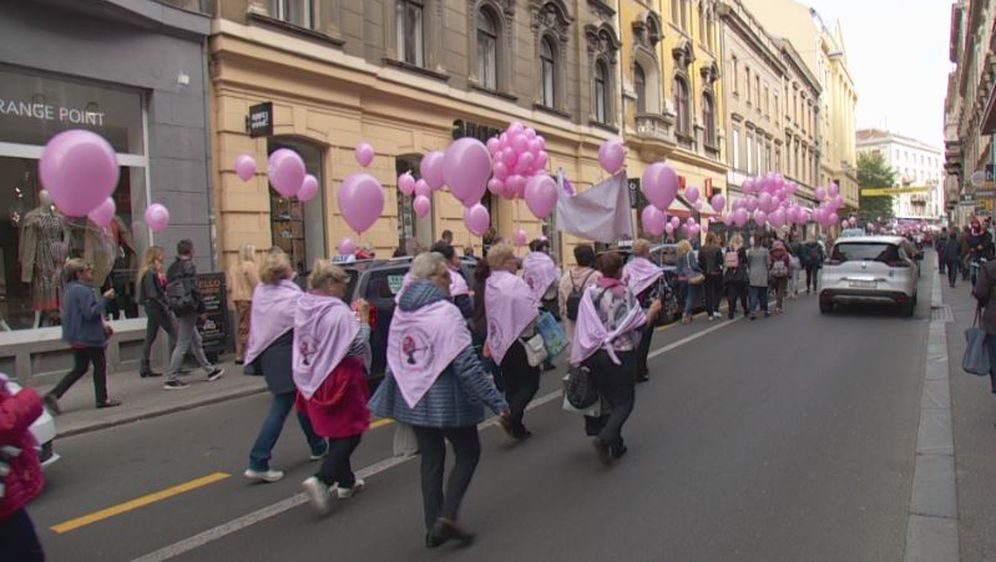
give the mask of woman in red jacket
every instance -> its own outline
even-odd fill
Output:
[[[41,492],[44,482],[35,441],[28,428],[43,413],[43,400],[33,389],[23,389],[14,394],[8,386],[6,376],[0,372],[0,551],[5,559],[27,562],[44,561],[44,554],[32,522],[24,507]]]

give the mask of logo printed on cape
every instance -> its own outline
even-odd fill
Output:
[[[488,325],[488,337],[489,343],[493,348],[500,342],[504,340],[502,327],[497,319],[492,319]]]
[[[399,351],[403,363],[411,369],[418,372],[423,371],[430,367],[433,361],[435,353],[432,343],[432,338],[425,332],[418,328],[411,328],[405,334],[402,339]]]
[[[306,366],[310,366],[311,358],[317,351],[317,347],[310,335],[301,335],[298,350],[302,358],[302,364]]]
[[[529,275],[524,275],[524,280],[531,289],[535,289],[535,282],[536,284],[535,276],[531,274],[527,274]]]

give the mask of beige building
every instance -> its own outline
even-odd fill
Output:
[[[920,219],[935,222],[941,218],[943,211],[943,191],[941,180],[943,175],[941,150],[920,141],[883,130],[875,129],[862,129],[857,131],[856,147],[859,153],[877,153],[882,155],[885,161],[895,173],[896,186],[915,187],[923,187],[924,191],[898,194],[893,200],[893,213],[897,218]]]

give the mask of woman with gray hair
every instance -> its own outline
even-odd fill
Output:
[[[412,283],[402,294],[391,323],[387,346],[387,372],[383,381],[369,402],[370,409],[377,415],[413,426],[421,457],[421,482],[427,547],[434,548],[453,538],[468,546],[475,536],[463,530],[457,523],[459,508],[481,455],[477,425],[485,419],[484,404],[497,413],[507,417],[508,405],[483,371],[472,344],[470,332],[458,308],[452,303],[449,293],[451,271],[440,253],[424,253],[414,259],[411,271]],[[447,439],[453,447],[456,462],[443,493],[443,483]]]

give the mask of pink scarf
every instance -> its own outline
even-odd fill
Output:
[[[610,332],[602,322],[595,307],[594,296],[600,289],[589,288],[584,294],[580,303],[575,330],[575,335],[571,350],[570,363],[577,365],[586,360],[600,349],[605,349],[614,364],[621,366],[621,362],[615,352],[612,342],[621,335],[636,329],[647,322],[646,314],[640,306],[635,306],[628,311],[615,330]],[[608,291],[614,291],[616,287],[608,287],[601,290]]]
[[[250,331],[244,358],[246,364],[251,363],[282,335],[294,328],[294,318],[297,302],[303,293],[299,287],[292,281],[285,279],[276,284],[259,283],[253,292],[251,316],[254,320],[250,326]]]
[[[310,293],[300,295],[294,315],[293,378],[296,387],[306,399],[310,399],[346,356],[360,329],[359,321],[349,306],[336,297]]]
[[[623,271],[623,282],[632,290],[635,295],[639,295],[655,283],[663,274],[660,268],[647,259],[642,257],[635,257],[625,265]]]
[[[452,297],[463,295],[468,295],[470,292],[469,287],[466,280],[459,269],[450,268],[451,282],[449,290]]]
[[[387,363],[409,408],[415,408],[440,375],[464,349],[472,345],[472,339],[466,324],[458,308],[449,301],[439,301],[413,311],[395,310],[391,323],[387,344]]]
[[[542,299],[552,284],[559,279],[560,274],[555,264],[550,256],[542,252],[530,252],[523,261],[523,279],[536,296],[538,301]]]
[[[519,336],[538,316],[539,301],[536,295],[522,279],[506,271],[494,271],[487,280],[485,299],[488,332],[487,341],[495,360],[500,363],[513,343]]]

